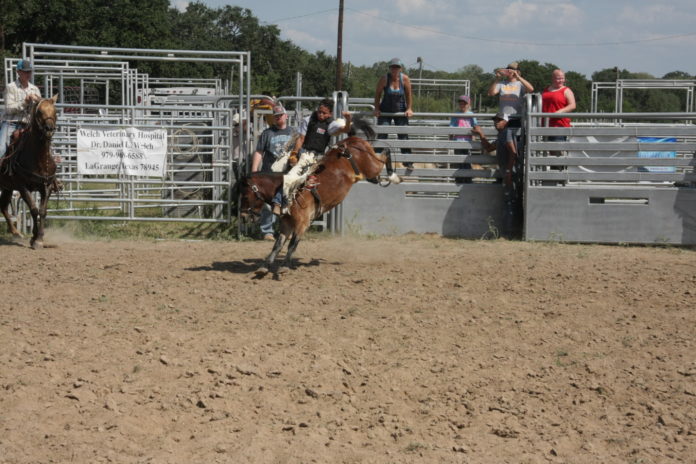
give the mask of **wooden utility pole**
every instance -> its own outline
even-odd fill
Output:
[[[342,90],[343,85],[342,68],[342,44],[343,26],[343,22],[344,0],[339,0],[338,32],[337,43],[337,53],[336,76],[336,86],[335,90]]]

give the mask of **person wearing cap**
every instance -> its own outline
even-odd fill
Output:
[[[284,108],[281,104],[275,103],[272,108],[274,124],[270,127],[264,130],[259,137],[255,151],[252,156],[251,172],[272,172],[272,167],[276,160],[286,152],[293,139],[295,133],[294,129],[288,126],[288,116]],[[264,240],[274,240],[274,235],[273,226],[275,221],[275,217],[269,209],[265,208],[261,211],[260,226],[261,231]]]
[[[524,93],[530,93],[534,91],[533,86],[521,76],[518,62],[512,62],[505,68],[500,68],[495,70],[495,78],[489,87],[488,92],[489,96],[499,95],[499,111],[511,115],[521,115],[522,111]],[[520,120],[516,118],[510,121],[509,127],[520,127]]]
[[[463,117],[457,116],[451,118],[449,126],[451,127],[468,128],[473,128],[479,125],[475,117]],[[473,114],[470,108],[471,101],[469,95],[460,95],[458,98],[458,112],[466,114]],[[472,138],[470,135],[453,135],[450,140],[471,142]],[[470,155],[470,149],[454,149],[454,155]],[[464,178],[456,178],[456,182],[472,183],[472,180],[469,176]],[[470,163],[462,163],[456,166],[457,168],[466,169],[471,169],[472,167]]]
[[[387,125],[404,126],[408,125],[409,118],[413,116],[412,103],[412,89],[410,79],[403,71],[403,63],[397,58],[393,58],[389,63],[389,72],[380,78],[377,84],[374,100],[374,114],[377,118],[377,125]],[[408,140],[408,134],[398,134],[398,140]],[[382,115],[382,113],[404,113],[404,116]],[[410,154],[411,150],[407,148],[402,148],[401,153],[406,154]],[[386,139],[389,134],[379,134],[378,139]],[[412,168],[412,163],[401,163],[408,168]],[[376,150],[378,153],[382,150]]]
[[[20,59],[16,66],[18,78],[6,86],[4,94],[5,107],[0,128],[0,157],[4,156],[11,139],[12,134],[15,130],[23,128],[29,123],[32,105],[41,99],[41,93],[37,86],[30,82],[33,70],[33,66],[30,60],[24,59]]]
[[[482,149],[487,152],[496,151],[498,166],[503,176],[502,180],[504,197],[504,230],[509,238],[518,237],[521,231],[522,212],[522,198],[524,183],[523,159],[520,155],[516,136],[513,131],[507,130],[510,120],[509,114],[499,111],[493,118],[493,122],[498,134],[495,142],[491,143],[484,134],[480,126],[473,127],[472,133],[480,137]]]

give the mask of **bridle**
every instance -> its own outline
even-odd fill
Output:
[[[256,184],[252,183],[247,180],[246,182],[249,187],[254,194],[256,199],[261,202],[266,204],[266,200],[262,196],[258,187]],[[256,217],[260,216],[260,212],[257,212],[254,208],[255,202],[247,208],[246,213]]]
[[[52,140],[57,122],[57,118],[55,116],[47,117],[43,117],[43,115],[39,118],[37,115],[40,104],[47,99],[43,99],[37,103],[34,107],[33,112],[32,119],[45,137],[48,141]],[[49,128],[48,124],[49,120],[53,122],[52,129]]]

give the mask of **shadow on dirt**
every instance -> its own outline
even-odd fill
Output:
[[[16,246],[24,248],[28,248],[27,244],[25,243],[26,239],[16,239],[0,238],[0,246]]]
[[[219,262],[220,261],[214,262],[209,266],[203,266],[186,268],[187,271],[208,271],[229,272],[237,274],[251,274],[256,272],[265,262],[265,259],[246,259],[241,261]],[[311,261],[305,262],[294,260],[290,266],[291,271],[292,270],[304,267],[318,266],[326,261],[319,259],[312,259]]]

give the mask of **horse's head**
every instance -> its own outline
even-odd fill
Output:
[[[50,141],[55,133],[57,121],[57,114],[55,104],[58,98],[57,94],[48,99],[42,99],[35,105],[32,118],[32,124],[34,124],[45,138]]]
[[[258,218],[266,202],[264,198],[263,189],[264,188],[257,180],[257,176],[252,175],[248,176],[242,176],[239,180],[237,184],[239,188],[240,199],[239,202],[239,209],[241,218],[245,221]]]

